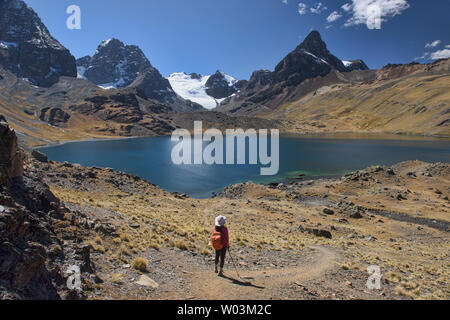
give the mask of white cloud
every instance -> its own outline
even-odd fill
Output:
[[[288,0],[282,0],[282,3],[286,5],[288,4]]]
[[[436,41],[429,43],[428,42],[425,46],[425,48],[433,48],[439,45],[440,43],[441,45],[441,40],[436,40]]]
[[[345,4],[340,7],[345,11],[348,12],[352,9],[352,4],[348,3]]]
[[[425,52],[422,56],[414,58],[414,60],[428,60],[430,54],[429,52]]]
[[[435,52],[431,53],[431,59],[435,60],[439,59],[443,59],[450,58],[450,49],[442,49],[444,50],[439,50]]]
[[[381,23],[387,21],[391,18],[402,13],[402,12],[410,7],[407,0],[352,0],[352,16],[345,24],[346,27],[362,24],[366,24],[369,29],[381,29]],[[344,5],[346,9],[350,9],[350,4]]]
[[[336,11],[334,11],[327,17],[327,21],[330,23],[335,21],[341,18],[342,16],[341,14]]]
[[[450,49],[450,45],[446,45],[445,48]]]
[[[302,15],[306,14],[307,5],[305,3],[301,3],[301,2],[297,5],[299,6],[298,11],[299,14]]]
[[[316,3],[316,7],[315,8],[313,7],[310,8],[311,13],[318,14],[319,14],[325,10],[327,10],[327,7],[325,6],[320,2],[318,3]]]

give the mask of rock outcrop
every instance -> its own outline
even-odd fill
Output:
[[[57,40],[53,38],[48,30],[36,13],[21,0],[0,0],[0,65],[20,78],[27,78],[32,84],[40,86],[48,87],[57,82],[60,76],[65,76],[76,77],[76,66],[75,59],[66,48],[61,45]]]
[[[249,89],[254,89],[258,87],[263,87],[267,85],[272,83],[272,72],[268,70],[258,70],[254,72],[253,73],[247,85],[248,90]]]
[[[368,66],[365,63],[365,62],[359,59],[350,61],[349,62],[346,66],[346,71],[350,72],[356,70],[369,70]]]
[[[218,69],[215,74],[211,75],[208,79],[205,85],[206,87],[206,93],[216,99],[220,99],[228,97],[233,94],[239,90],[235,87],[236,80],[232,80],[221,72]]]
[[[70,212],[52,193],[39,176],[42,171],[34,169],[33,160],[29,159],[27,165],[29,169],[24,171],[22,158],[14,131],[10,129],[4,117],[0,115],[0,277],[0,299],[37,299],[41,300],[78,299],[84,299],[83,287],[77,288],[68,288],[67,283],[68,275],[67,270],[72,266],[85,266],[88,262],[89,268],[81,268],[80,279],[95,278],[95,268],[89,259],[90,247],[78,244],[83,241],[79,238],[83,233],[70,220],[75,221],[80,214]],[[79,251],[83,251],[83,255],[77,255]]]
[[[18,148],[17,138],[13,130],[10,129],[6,120],[1,114],[0,116],[0,182],[4,183],[8,182],[12,179],[18,177],[22,177],[23,173],[23,162],[21,153]]]
[[[39,115],[40,120],[45,121],[54,126],[58,126],[58,127],[62,126],[70,119],[70,115],[66,112],[60,108],[48,107],[42,109],[41,110],[40,117]]]

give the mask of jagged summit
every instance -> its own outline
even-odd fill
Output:
[[[304,50],[309,52],[317,56],[321,57],[325,56],[329,54],[326,44],[322,39],[321,34],[317,31],[312,31],[296,49],[297,50]]]
[[[312,31],[299,46],[285,57],[276,67],[272,77],[275,82],[286,82],[286,84],[291,86],[301,84],[305,79],[314,78],[318,76],[324,76],[330,72],[333,69],[343,72],[347,71],[342,61],[330,53],[320,35],[317,31]]]
[[[226,110],[238,111],[243,114],[252,113],[256,113],[261,110],[266,110],[268,106],[274,108],[288,99],[287,97],[298,90],[298,95],[307,93],[307,84],[304,89],[299,88],[307,80],[318,79],[317,81],[331,74],[339,73],[345,73],[357,70],[368,70],[367,65],[361,60],[342,61],[330,52],[318,31],[312,31],[300,44],[282,60],[278,63],[273,72],[266,70],[259,70],[254,72],[248,82],[241,88],[241,92],[235,96],[222,102],[221,109]]]
[[[50,33],[37,14],[21,0],[0,0],[0,65],[20,78],[25,78],[35,85],[48,87],[57,82],[60,76],[65,76],[76,77],[76,68],[75,59],[66,48],[59,43]]]
[[[129,85],[136,79],[138,75],[153,68],[146,56],[138,46],[132,45],[126,45],[118,39],[112,38],[101,42],[98,47],[95,53],[92,57],[87,56],[77,60],[78,73],[79,77],[84,78],[98,85],[105,87],[125,87]]]
[[[237,81],[233,78],[225,74],[218,69],[213,75],[211,75],[206,83],[206,90],[207,94],[217,99],[225,98],[237,92],[237,88],[234,85]]]

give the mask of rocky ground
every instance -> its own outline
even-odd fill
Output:
[[[86,277],[85,293],[89,299],[396,299],[424,298],[449,299],[448,273],[449,249],[450,204],[448,200],[450,171],[449,164],[413,162],[401,163],[391,168],[374,167],[347,175],[341,179],[326,179],[310,181],[297,180],[287,184],[273,184],[269,187],[249,183],[230,186],[214,198],[202,200],[190,199],[184,195],[168,193],[137,177],[107,169],[83,167],[66,163],[39,162],[33,159],[26,164],[25,171],[47,183],[51,190],[76,217],[84,216],[82,220],[66,222],[66,228],[83,230],[85,237],[83,243],[92,248],[91,259],[101,283],[95,283]],[[226,277],[220,278],[213,273],[212,251],[208,244],[208,238],[214,217],[219,213],[228,216],[233,255],[243,279],[238,277],[230,260],[226,264]],[[366,286],[368,265],[378,265],[382,273],[381,290],[369,290]]]
[[[0,204],[1,297],[17,299],[199,299],[448,299],[450,295],[448,279],[450,206],[450,165],[441,163],[406,162],[390,167],[373,167],[349,174],[339,179],[305,180],[301,177],[286,183],[265,186],[248,183],[230,186],[213,198],[200,200],[167,192],[138,177],[106,168],[88,168],[73,164],[51,162],[38,152],[28,155],[17,149],[17,138],[3,121],[2,142],[2,189]],[[219,213],[227,216],[233,254],[240,276],[236,273],[229,256],[225,268],[225,278],[217,277],[213,270],[213,253],[208,241],[214,218]],[[368,277],[367,266],[377,265],[381,272],[381,289],[370,290],[366,286]],[[72,275],[67,271],[74,265],[81,267],[82,290],[68,290],[66,280]]]

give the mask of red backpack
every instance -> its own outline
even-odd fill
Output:
[[[215,250],[221,250],[224,248],[222,238],[222,234],[219,230],[218,232],[214,226],[210,239],[211,243]]]

